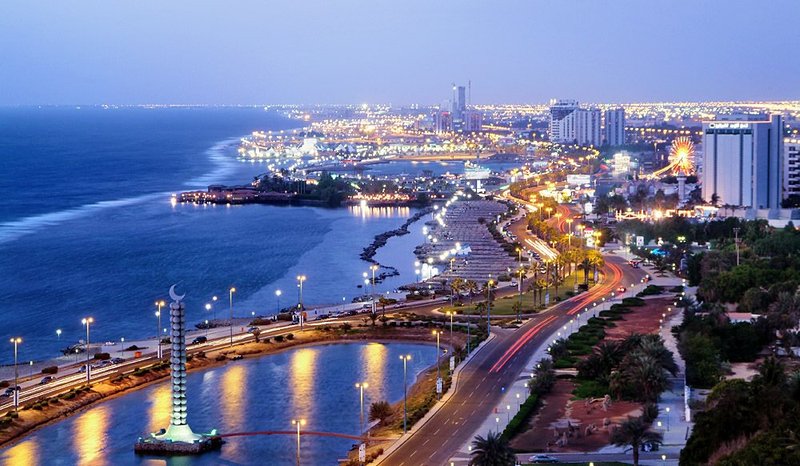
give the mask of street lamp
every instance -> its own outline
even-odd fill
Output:
[[[355,387],[360,390],[360,417],[359,415],[360,422],[360,426],[359,435],[363,435],[364,431],[363,424],[364,426],[364,389],[369,387],[369,384],[366,382],[355,383]]]
[[[291,423],[296,426],[296,466],[300,466],[300,443],[301,429],[300,431],[301,426],[306,424],[305,419],[301,419],[297,420],[293,419],[292,418]]]
[[[432,334],[436,336],[437,346],[436,352],[437,352],[436,356],[437,356],[436,360],[437,364],[437,399],[439,396],[438,384],[441,379],[440,362],[440,338],[441,330],[433,330]]]
[[[213,313],[213,320],[216,320],[216,309],[215,305],[218,298],[215,294],[213,297],[212,295],[212,307],[214,312]]]
[[[445,311],[445,314],[450,317],[450,334],[449,341],[452,347],[453,345],[453,319],[455,314],[456,314],[455,310],[451,310],[449,311]]]
[[[280,297],[282,293],[283,292],[279,289],[275,291],[276,301],[277,308],[277,312],[280,313]]]
[[[22,341],[21,337],[10,338],[10,342],[14,345],[14,385],[13,389],[14,411],[17,412],[19,400],[18,381],[18,346]]]
[[[61,329],[57,329],[56,332],[58,340],[60,340],[60,337],[62,333],[62,330]]]
[[[155,315],[157,318],[157,332],[156,336],[157,340],[157,358],[160,359],[163,357],[161,341],[161,310],[165,303],[162,299],[154,303],[157,308]]]
[[[400,358],[403,362],[403,374],[404,396],[404,402],[403,406],[404,410],[403,423],[403,433],[405,434],[407,431],[407,363],[411,358],[410,353],[405,355],[401,355]]]
[[[298,282],[299,289],[298,293],[298,305],[299,311],[303,312],[303,284],[307,279],[308,278],[304,275],[298,275],[296,278]]]
[[[87,317],[82,319],[82,324],[86,326],[86,380],[89,385],[91,378],[91,369],[89,361],[90,346],[90,326],[95,320],[91,317]]]
[[[236,290],[235,286],[229,289],[229,303],[230,325],[230,346],[233,347],[233,306],[232,297]]]
[[[495,282],[490,278],[487,283],[487,336],[490,335],[490,324],[491,304],[491,288]]]
[[[372,311],[373,315],[377,313],[375,298],[375,275],[376,269],[377,271],[379,267],[376,265],[372,265],[371,264],[370,269],[372,273],[371,289]]]

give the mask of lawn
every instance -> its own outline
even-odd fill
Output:
[[[513,306],[520,299],[518,294],[497,299],[493,299],[491,310],[492,315],[505,315],[509,316],[516,315],[516,311]],[[441,312],[455,310],[457,314],[478,314],[475,304],[481,301],[481,297],[476,296],[471,306],[468,298],[462,298],[463,305],[452,307],[448,305],[442,308]],[[534,292],[523,292],[521,313],[526,314],[535,313],[543,309],[543,307],[534,305]],[[570,275],[559,285],[558,292],[558,300],[562,301],[574,295],[573,288],[574,275]],[[550,305],[554,304],[556,299],[554,293],[555,289],[550,286]],[[582,279],[583,275],[579,272],[578,283],[583,283]],[[538,297],[537,292],[537,299],[543,299]]]

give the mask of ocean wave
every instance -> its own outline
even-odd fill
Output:
[[[112,200],[102,201],[60,211],[36,215],[0,224],[0,245],[17,239],[22,236],[34,233],[46,227],[58,225],[68,221],[86,217],[100,210],[111,208],[128,206],[145,202],[160,198],[168,199],[171,194],[167,192],[160,192],[134,197]]]
[[[199,187],[204,188],[212,184],[218,183],[234,174],[238,164],[236,158],[225,154],[226,150],[229,146],[238,142],[241,138],[230,138],[216,143],[204,153],[216,168],[212,171],[197,178],[185,182],[183,186],[192,187]]]
[[[105,209],[129,206],[162,198],[166,201],[171,196],[172,192],[158,192],[132,197],[113,200],[101,201],[60,211],[36,215],[2,223],[0,223],[0,244],[8,243],[26,235],[32,234],[44,228],[61,224],[68,221],[84,218],[98,211]],[[183,183],[185,186],[196,187],[205,187],[233,174],[237,165],[236,159],[224,153],[226,148],[237,142],[240,138],[230,138],[216,143],[204,153],[215,166],[212,171],[199,177]]]

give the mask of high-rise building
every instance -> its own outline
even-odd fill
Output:
[[[464,131],[480,131],[482,128],[482,113],[474,110],[467,110],[464,114]]]
[[[800,196],[800,139],[784,139],[784,168],[783,197],[784,199],[790,196]]]
[[[466,101],[466,88],[463,86],[458,86],[453,88],[455,92],[454,99],[452,106],[452,110],[453,116],[455,121],[465,121]]]
[[[625,144],[625,112],[623,108],[618,108],[605,111],[604,144],[611,146],[620,146]]]
[[[575,124],[576,140],[578,144],[585,145],[600,146],[601,142],[601,113],[599,109],[593,108],[588,109],[579,109],[575,111]]]
[[[575,113],[578,108],[578,101],[574,100],[551,100],[549,130],[551,142],[562,143],[573,143],[576,139],[576,117]]]
[[[715,121],[704,122],[703,129],[704,143],[702,195],[704,200],[708,202],[716,201],[720,205],[729,205],[759,209],[779,209],[782,197],[784,178],[782,119],[780,115],[738,115],[718,116]]]
[[[449,132],[454,130],[453,125],[452,112],[439,110],[434,113],[434,129],[436,133],[440,133]]]

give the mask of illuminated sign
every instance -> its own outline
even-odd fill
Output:
[[[709,123],[707,128],[714,129],[750,129],[751,127],[750,123],[732,122],[718,122],[714,123]]]

